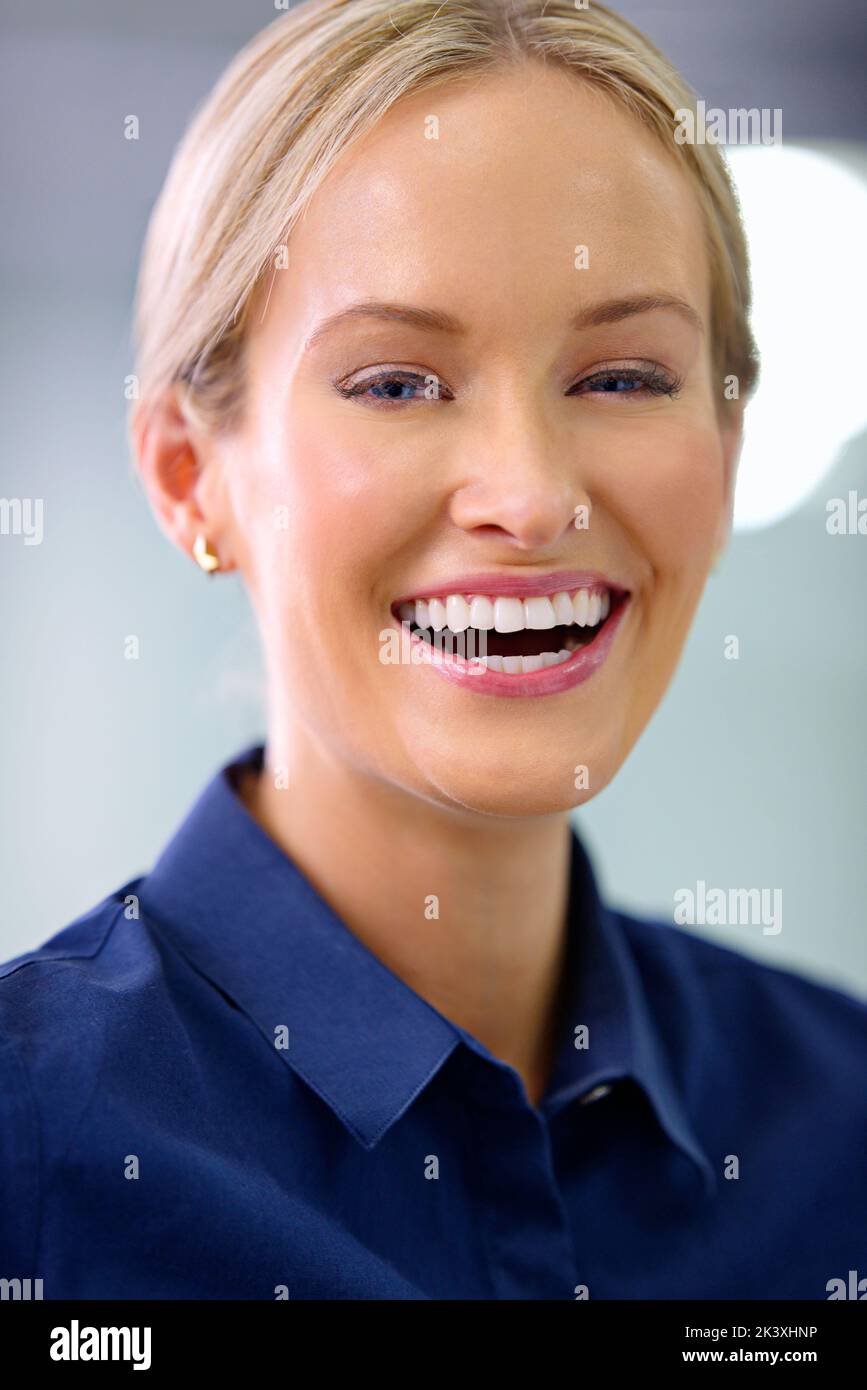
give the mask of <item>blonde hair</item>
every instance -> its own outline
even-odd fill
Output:
[[[192,415],[213,430],[232,428],[244,411],[244,346],[260,290],[304,207],[336,159],[404,95],[457,77],[512,67],[530,58],[556,63],[609,94],[658,135],[689,174],[702,210],[711,274],[711,337],[715,372],[738,377],[740,398],[749,396],[758,374],[758,359],[748,321],[750,290],[747,250],[737,202],[723,156],[715,145],[675,143],[676,111],[692,107],[694,94],[662,55],[634,26],[599,4],[580,10],[567,0],[306,0],[265,27],[235,58],[196,113],[177,151],[148,226],[137,289],[134,330],[140,398],[145,407],[172,384],[180,390]]]

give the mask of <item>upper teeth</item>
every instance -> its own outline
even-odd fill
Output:
[[[399,614],[402,621],[414,622],[418,627],[438,632],[447,627],[453,632],[462,632],[471,627],[481,630],[494,630],[501,633],[510,633],[527,629],[542,630],[565,624],[593,627],[609,615],[610,607],[610,594],[608,590],[581,588],[571,593],[563,591],[550,596],[514,597],[455,594],[406,602],[400,605]]]

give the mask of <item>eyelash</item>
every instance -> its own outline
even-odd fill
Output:
[[[677,398],[684,380],[654,364],[644,368],[603,368],[575,384],[581,386],[602,382],[627,381],[641,386],[644,390],[608,390],[588,393],[593,395],[628,396],[667,396],[672,399]],[[357,399],[378,409],[391,409],[414,403],[413,397],[408,400],[374,398],[364,402],[364,392],[383,383],[396,381],[402,384],[425,383],[427,377],[433,375],[400,369],[383,371],[348,387],[339,382],[335,388],[343,399]],[[438,399],[454,399],[447,391]]]

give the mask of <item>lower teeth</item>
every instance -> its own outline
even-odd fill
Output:
[[[420,637],[436,648],[440,647],[475,663],[481,663],[494,672],[515,675],[527,674],[561,664],[569,659],[575,652],[592,641],[599,629],[600,624],[595,628],[584,628],[579,631],[570,631],[563,637],[564,645],[557,651],[547,651],[536,654],[483,654],[479,649],[478,634],[472,629],[472,639],[465,633],[452,634],[445,630],[434,632],[413,627],[412,635]]]
[[[505,657],[492,655],[478,658],[488,669],[505,674],[525,674],[557,665],[567,660],[575,652],[564,647],[557,653],[548,652],[532,656],[513,656]]]

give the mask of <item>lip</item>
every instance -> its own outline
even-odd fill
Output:
[[[401,603],[430,598],[442,598],[452,594],[531,597],[552,595],[558,592],[572,591],[579,588],[606,587],[618,598],[628,594],[630,590],[599,572],[564,570],[545,574],[503,574],[491,573],[456,576],[442,583],[434,582],[429,586],[406,593],[393,601],[392,611],[396,611]]]
[[[448,681],[479,694],[517,698],[559,694],[574,688],[588,680],[605,663],[630,603],[631,594],[620,589],[621,598],[596,636],[588,645],[578,648],[568,660],[559,665],[524,674],[507,674],[494,671],[441,648],[435,648],[420,638],[411,635],[410,640],[421,652],[422,663],[429,665]],[[526,596],[528,590],[524,588],[519,591]],[[462,592],[451,588],[444,592]],[[542,590],[536,592],[555,592],[559,590]]]

